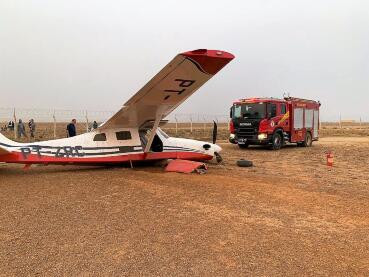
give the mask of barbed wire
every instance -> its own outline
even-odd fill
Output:
[[[0,107],[0,121],[3,122],[14,120],[14,114],[18,120],[19,119],[26,121],[32,118],[36,121],[41,122],[64,122],[68,122],[74,118],[78,121],[85,122],[86,120],[90,122],[95,120],[98,122],[104,122],[116,113],[112,111],[77,110],[44,109],[15,108],[4,108]],[[215,121],[221,123],[225,123],[229,121],[229,116],[222,114],[171,114],[166,119],[172,122],[183,123],[187,123],[191,122],[196,123],[209,123]]]

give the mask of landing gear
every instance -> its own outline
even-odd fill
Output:
[[[282,147],[283,143],[283,139],[280,133],[279,132],[275,132],[273,135],[272,140],[272,147],[271,145],[272,150],[278,150]]]
[[[215,152],[214,152],[216,159],[217,163],[221,163],[223,160],[223,159],[219,153]]]
[[[311,147],[312,145],[312,136],[310,132],[307,132],[305,136],[305,139],[303,143],[302,141],[302,146],[305,147]]]

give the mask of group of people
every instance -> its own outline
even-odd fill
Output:
[[[27,137],[26,130],[26,128],[22,120],[23,119],[19,119],[17,126],[17,134],[18,138],[25,137]],[[28,123],[28,126],[31,138],[34,138],[35,131],[36,129],[36,125],[34,119],[30,119]],[[15,125],[14,121],[10,121],[3,127],[1,127],[1,131],[5,131],[9,130],[10,131],[14,131],[15,127]]]
[[[9,122],[2,127],[1,126],[1,131],[5,131],[9,130],[10,131],[14,131],[15,125],[14,121],[9,121]]]
[[[22,119],[19,119],[17,126],[17,134],[18,138],[25,137],[27,137],[25,124],[23,123]],[[28,126],[31,138],[34,138],[36,129],[36,125],[34,119],[30,119],[28,122]],[[8,128],[11,130],[14,130],[14,121],[13,123],[12,121],[8,123]],[[12,127],[9,128],[9,125],[10,126]]]
[[[26,127],[22,119],[19,119],[18,123],[17,124],[17,137],[19,138],[26,137],[27,139]],[[72,119],[72,120],[67,126],[67,137],[73,137],[77,135],[76,126],[76,119]],[[32,138],[34,138],[36,129],[36,125],[34,119],[30,119],[28,123],[28,127],[31,139]],[[14,131],[15,127],[15,125],[14,121],[10,121],[3,127],[1,127],[1,131],[5,131],[9,130],[10,131]],[[96,129],[98,126],[98,124],[95,120],[92,125],[92,129]]]

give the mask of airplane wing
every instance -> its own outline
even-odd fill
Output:
[[[122,107],[116,114],[99,127],[100,129],[122,127],[139,127],[145,125],[149,122],[155,122],[159,121],[166,116],[176,108],[235,57],[231,54],[223,51],[200,49],[179,54],[129,100]]]

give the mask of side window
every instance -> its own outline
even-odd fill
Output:
[[[94,137],[93,141],[106,141],[106,134],[104,133],[99,133],[101,134],[96,134]]]
[[[232,112],[233,119],[234,118],[240,118],[241,116],[241,105],[234,105],[232,109],[233,109]]]
[[[271,118],[276,116],[277,114],[277,108],[276,104],[269,103],[267,106],[267,111],[268,117],[272,117]]]
[[[285,114],[286,112],[286,105],[285,104],[281,104],[280,107],[280,114]]]
[[[117,140],[128,140],[132,139],[131,134],[129,131],[119,131],[121,132],[116,132],[116,136]]]

